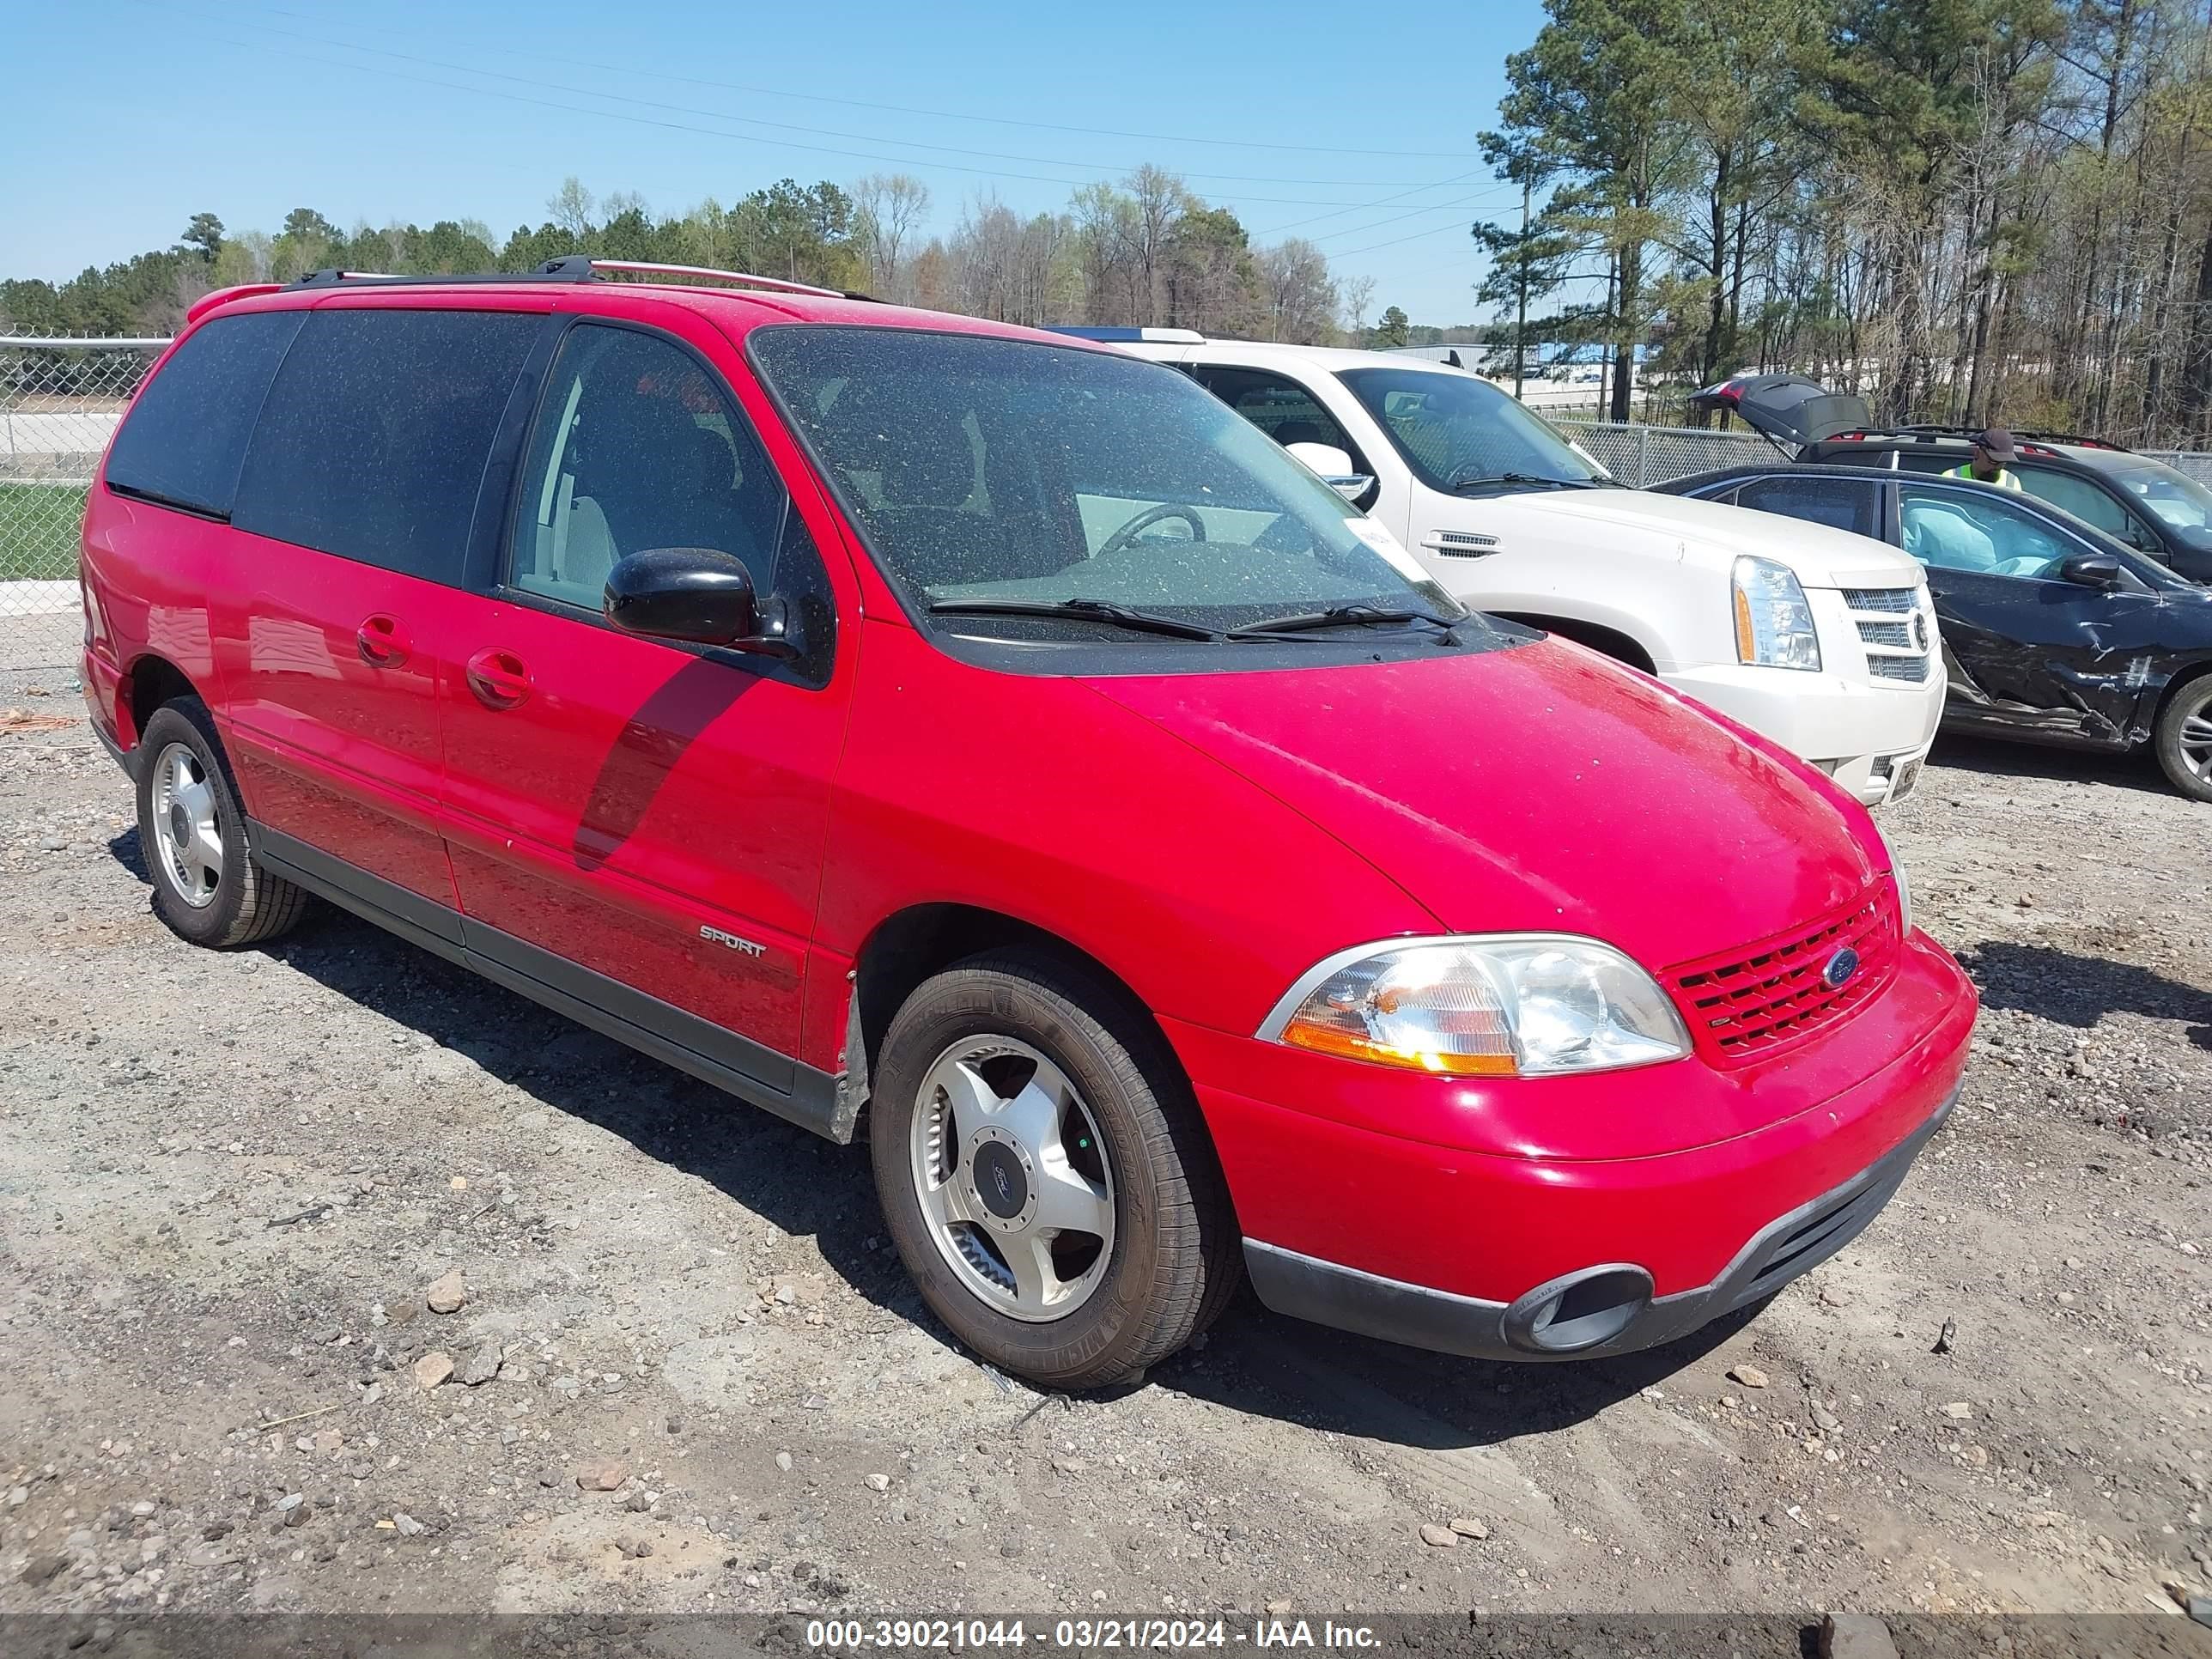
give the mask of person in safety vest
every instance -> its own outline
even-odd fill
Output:
[[[2016,459],[2016,445],[2011,434],[2006,429],[1991,428],[1972,436],[1970,463],[1950,471],[1943,476],[1979,482],[2018,493],[2024,489],[2018,477],[2009,471],[2008,464]]]

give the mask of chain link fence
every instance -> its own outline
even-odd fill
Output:
[[[1780,459],[1776,449],[1753,433],[1553,419],[1552,424],[1605,466],[1621,483],[1637,488],[1717,468]]]
[[[76,580],[78,541],[86,492],[99,459],[131,394],[167,341],[161,339],[93,340],[0,336],[0,669],[61,667],[75,662],[82,629]]]

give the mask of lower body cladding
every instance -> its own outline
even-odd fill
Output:
[[[1955,1094],[1903,1142],[1855,1177],[1769,1223],[1745,1243],[1725,1270],[1705,1286],[1655,1297],[1652,1274],[1635,1263],[1596,1263],[1538,1285],[1508,1304],[1462,1296],[1382,1277],[1254,1240],[1245,1242],[1247,1271],[1261,1301],[1274,1311],[1334,1328],[1433,1351],[1496,1360],[1536,1361],[1600,1358],[1662,1346],[1767,1297],[1850,1243],[1891,1200],[1920,1150],[1948,1115]]]

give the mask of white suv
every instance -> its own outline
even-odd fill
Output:
[[[1932,606],[1917,562],[1863,533],[1619,486],[1594,459],[1489,382],[1459,368],[1376,352],[1208,340],[1187,330],[1080,330],[1188,373],[1331,482],[1408,545],[1437,580],[1468,605],[1545,628],[1632,664],[1803,756],[1866,804],[1899,799],[1913,787],[1942,713],[1946,683]]]

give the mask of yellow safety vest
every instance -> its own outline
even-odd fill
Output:
[[[2019,478],[2008,470],[2002,468],[1994,480],[1978,478],[1974,476],[1971,462],[1944,473],[1945,477],[1985,483],[1992,487],[2024,494],[2023,487]]]

